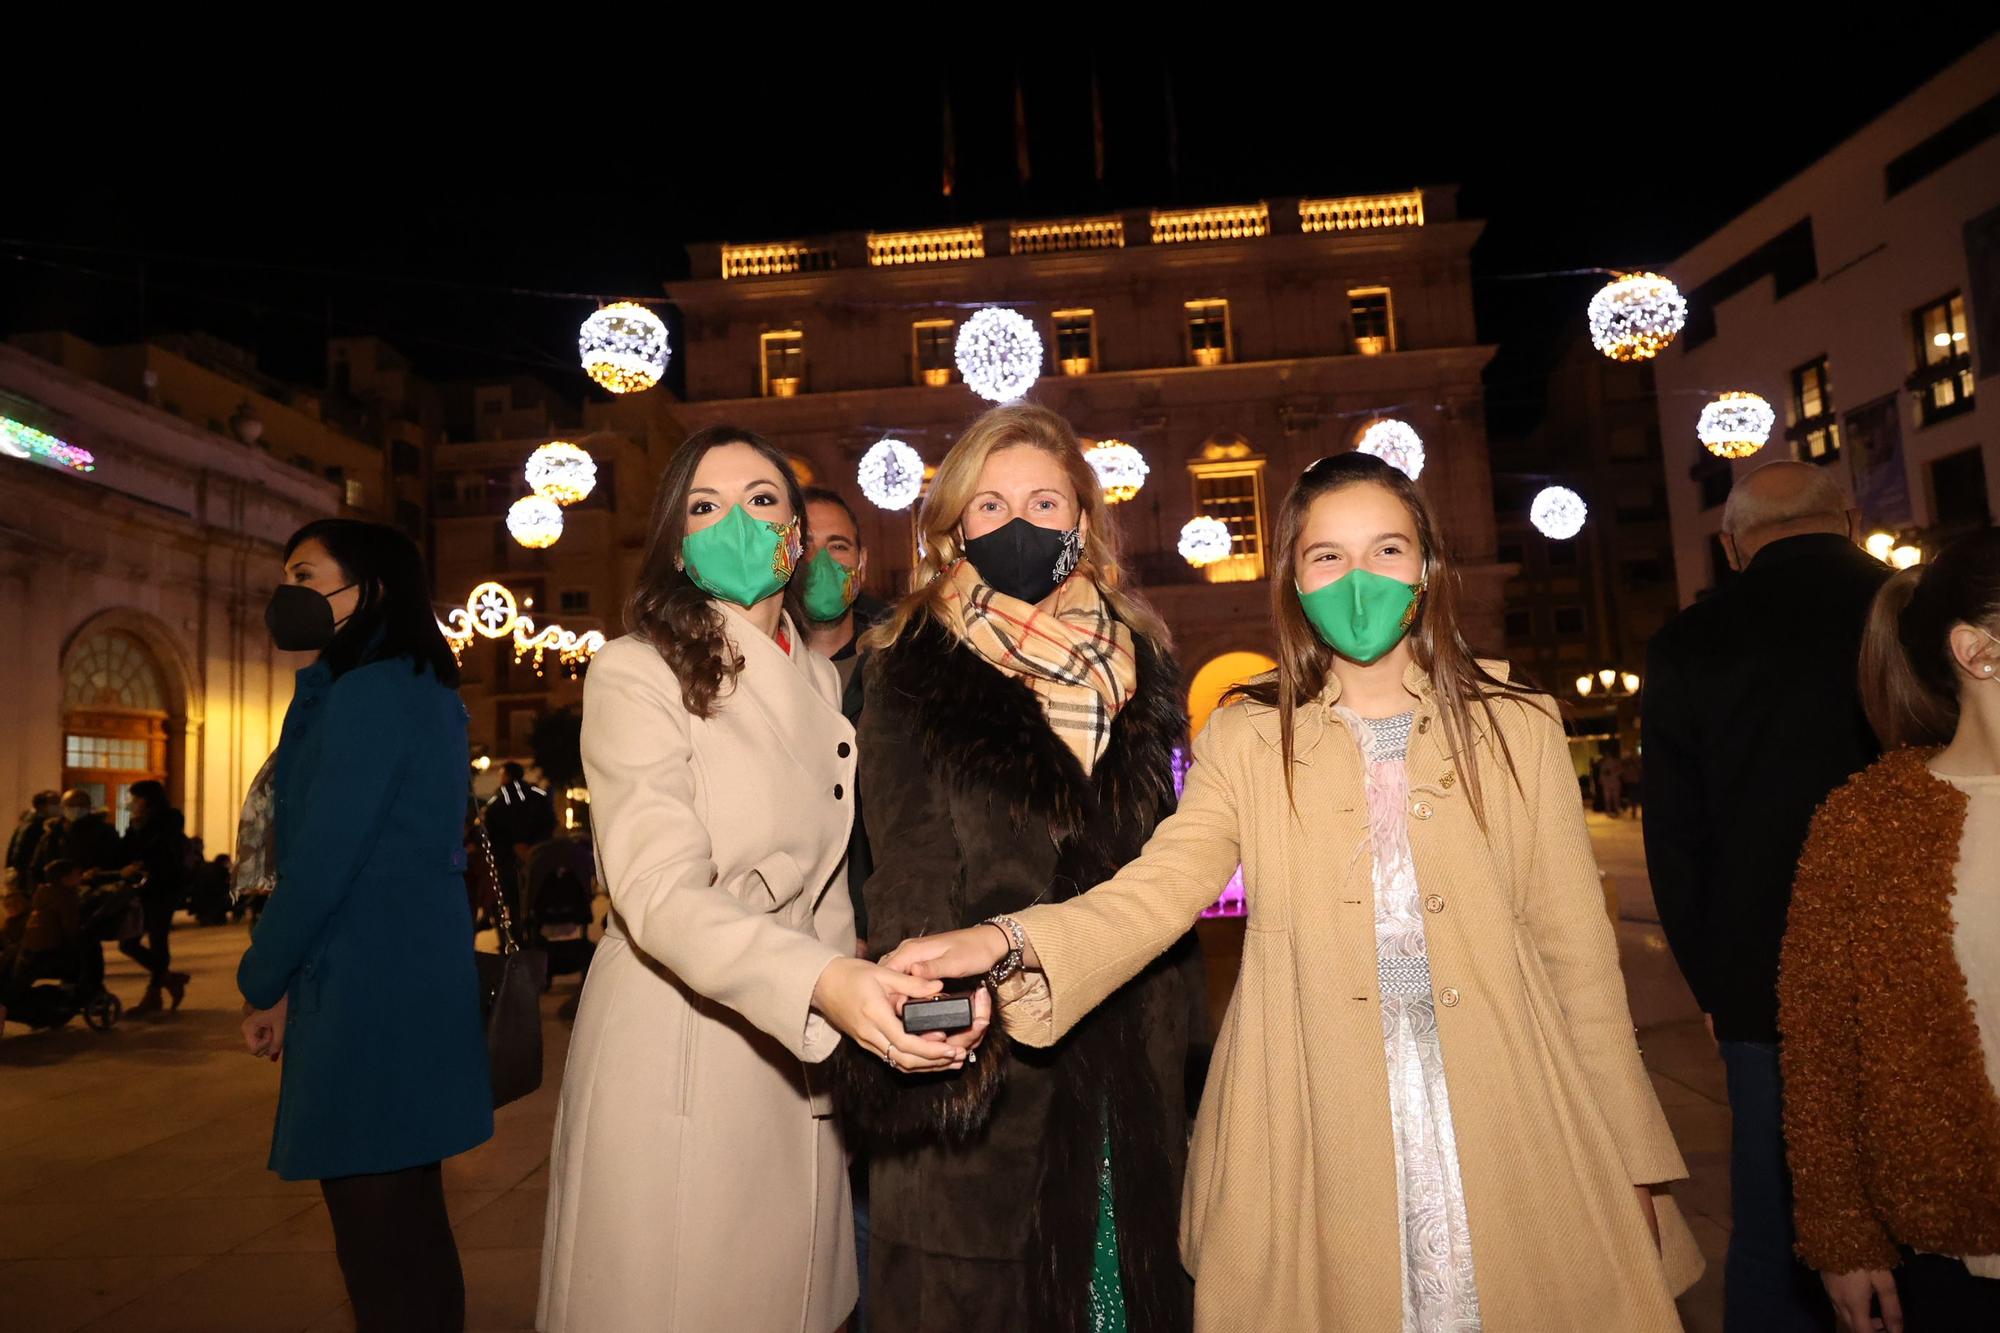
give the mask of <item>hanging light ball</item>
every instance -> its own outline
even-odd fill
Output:
[[[1405,422],[1394,419],[1379,419],[1368,426],[1359,437],[1357,448],[1360,452],[1378,457],[1404,473],[1413,481],[1419,477],[1425,465],[1426,457],[1421,438],[1415,430]]]
[[[1106,439],[1085,450],[1085,457],[1096,472],[1106,503],[1116,504],[1133,498],[1142,487],[1149,473],[1149,466],[1137,448],[1117,439]]]
[[[667,328],[662,320],[647,307],[633,302],[618,302],[598,309],[581,325],[578,344],[583,368],[593,381],[612,393],[621,394],[647,390],[659,382],[665,371],[669,354]]]
[[[1043,343],[1031,320],[1010,309],[991,307],[977,311],[960,327],[955,346],[955,361],[964,382],[979,396],[995,402],[1009,402],[1021,398],[1039,377],[1043,356]]]
[[[531,495],[515,501],[508,511],[506,522],[509,532],[521,546],[531,549],[542,549],[553,545],[562,535],[564,524],[562,511],[555,501],[539,495]]]
[[[1624,362],[1650,359],[1666,348],[1686,323],[1687,304],[1676,286],[1665,277],[1650,273],[1622,275],[1600,290],[1589,302],[1587,316],[1592,344],[1607,357]]]
[[[911,505],[921,493],[925,469],[920,455],[909,445],[893,438],[884,438],[870,447],[861,458],[857,472],[858,483],[864,495],[877,506],[889,510],[901,510]]]
[[[1178,552],[1192,567],[1200,568],[1224,559],[1231,554],[1232,541],[1230,531],[1224,522],[1211,516],[1204,515],[1192,519],[1181,528],[1178,543]]]
[[[1539,492],[1532,501],[1529,515],[1531,523],[1546,537],[1557,540],[1565,540],[1575,537],[1582,528],[1588,513],[1587,505],[1575,491],[1562,486],[1550,486]]]
[[[571,442],[556,440],[540,445],[530,455],[525,466],[525,478],[535,494],[564,507],[588,498],[594,488],[597,476],[594,460],[587,450]]]
[[[1767,401],[1757,394],[1743,391],[1729,391],[1704,406],[1697,423],[1697,435],[1702,444],[1715,456],[1727,459],[1743,458],[1755,453],[1765,444],[1775,423],[1775,413]]]

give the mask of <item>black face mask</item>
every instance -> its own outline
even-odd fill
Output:
[[[1003,594],[1034,605],[1050,595],[1078,565],[1082,547],[1080,527],[1065,531],[1041,527],[1017,517],[993,532],[964,542],[965,552],[983,582]]]
[[[284,652],[321,651],[334,638],[337,627],[328,596],[301,584],[285,584],[275,588],[265,611],[265,623],[275,646]],[[357,585],[349,584],[333,591],[337,593]]]

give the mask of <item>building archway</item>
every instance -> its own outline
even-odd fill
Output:
[[[1264,653],[1238,650],[1226,652],[1212,658],[1196,672],[1190,684],[1188,699],[1190,722],[1190,735],[1198,734],[1226,691],[1232,686],[1276,667],[1276,663]]]
[[[167,784],[170,799],[181,802],[187,721],[186,690],[172,657],[155,647],[155,636],[128,622],[130,617],[112,613],[92,621],[73,637],[62,658],[62,788],[86,790],[122,832],[126,821],[123,798],[133,783],[150,779]]]

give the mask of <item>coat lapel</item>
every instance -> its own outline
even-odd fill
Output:
[[[789,653],[747,619],[738,608],[718,600],[715,604],[725,612],[725,631],[745,663],[726,702],[742,704],[762,718],[781,751],[806,773],[816,777],[827,767],[820,742],[850,727],[837,708],[819,693],[807,665],[796,656],[811,651],[787,616],[781,620],[792,649]],[[808,756],[820,756],[817,763]]]

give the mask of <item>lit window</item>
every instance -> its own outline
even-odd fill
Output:
[[[1839,426],[1835,420],[1827,359],[1821,357],[1792,371],[1787,413],[1787,438],[1791,443],[1793,456],[1801,461],[1825,464],[1838,460],[1840,452]]]
[[[1188,347],[1190,362],[1203,366],[1218,365],[1230,360],[1230,331],[1227,299],[1204,299],[1186,302]]]
[[[1348,292],[1351,322],[1356,350],[1363,355],[1376,355],[1395,350],[1395,343],[1390,288],[1377,286],[1352,289]]]
[[[1220,519],[1231,532],[1231,555],[1203,567],[1202,572],[1209,582],[1238,582],[1262,579],[1265,573],[1263,530],[1264,505],[1263,490],[1264,459],[1254,456],[1193,463],[1189,465],[1196,514]]]
[[[762,392],[764,396],[789,397],[796,395],[802,389],[804,352],[802,331],[797,330],[783,330],[761,334],[761,349]]]
[[[344,496],[345,504],[351,508],[365,508],[365,487],[363,481],[358,478],[347,478],[344,483]]]
[[[1065,376],[1089,374],[1096,366],[1094,310],[1086,309],[1055,310],[1052,315],[1057,364]]]
[[[1912,318],[1918,368],[1908,386],[1918,397],[1924,425],[1972,409],[1975,382],[1963,294],[1954,293],[1915,311]]]
[[[956,326],[953,320],[921,320],[913,324],[913,360],[916,382],[932,386],[944,386],[952,381],[955,363]]]

